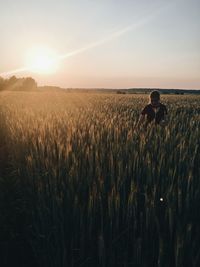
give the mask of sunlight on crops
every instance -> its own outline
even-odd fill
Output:
[[[199,233],[200,183],[199,157],[200,96],[162,96],[162,102],[166,104],[169,112],[169,124],[165,127],[150,127],[137,133],[133,132],[133,128],[143,107],[148,101],[148,95],[128,95],[87,93],[25,92],[6,92],[0,94],[1,153],[6,153],[6,159],[0,161],[6,168],[2,174],[1,183],[16,194],[14,213],[21,212],[21,216],[25,218],[20,224],[24,222],[22,234],[34,253],[32,259],[40,262],[41,266],[88,266],[199,266]],[[10,184],[9,179],[16,182]]]

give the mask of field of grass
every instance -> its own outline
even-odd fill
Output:
[[[141,129],[139,134],[134,133],[132,129],[137,120],[141,110],[148,101],[148,95],[128,95],[88,93],[40,92],[1,92],[0,97],[0,246],[0,266],[7,266],[78,267],[111,266],[196,267],[200,266],[200,131],[200,96],[185,95],[181,96],[162,96],[162,102],[166,104],[169,112],[169,124],[164,128],[152,126],[145,131]]]

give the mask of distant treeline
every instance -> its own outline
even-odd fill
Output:
[[[132,88],[128,89],[125,89],[117,90],[117,93],[120,94],[148,94],[153,90],[160,90],[158,91],[162,94],[175,94],[179,95],[188,94],[200,94],[200,90],[190,89],[169,89],[151,88]]]
[[[35,90],[37,89],[37,85],[36,81],[32,78],[31,77],[21,78],[16,78],[16,76],[13,76],[8,79],[3,79],[5,78],[0,77],[0,91],[7,90],[25,91]]]
[[[192,94],[200,94],[200,90],[198,89],[169,89],[151,88],[137,88],[121,89],[117,89],[99,88],[65,88],[67,89],[56,87],[57,90],[62,89],[67,92],[80,92],[86,93],[84,92],[91,93],[95,92],[100,93],[106,93],[129,94],[148,94],[152,91],[154,90],[158,90],[161,94],[173,94],[177,95]],[[44,88],[49,89],[51,88],[44,87]]]

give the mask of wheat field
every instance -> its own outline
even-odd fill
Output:
[[[169,123],[165,128],[152,126],[134,133],[133,128],[143,107],[148,101],[148,95],[124,95],[100,93],[80,93],[76,92],[1,92],[0,97],[0,207],[1,214],[0,225],[0,252],[2,267],[14,262],[16,266],[53,266],[57,267],[100,266],[158,266],[195,267],[200,266],[200,170],[199,166],[200,160],[200,96],[184,95],[161,95],[162,102],[166,104],[169,114]]]

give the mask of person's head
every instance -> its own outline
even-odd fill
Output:
[[[159,91],[155,90],[151,92],[149,97],[150,99],[150,103],[154,106],[155,106],[159,105],[160,99],[160,95]]]

